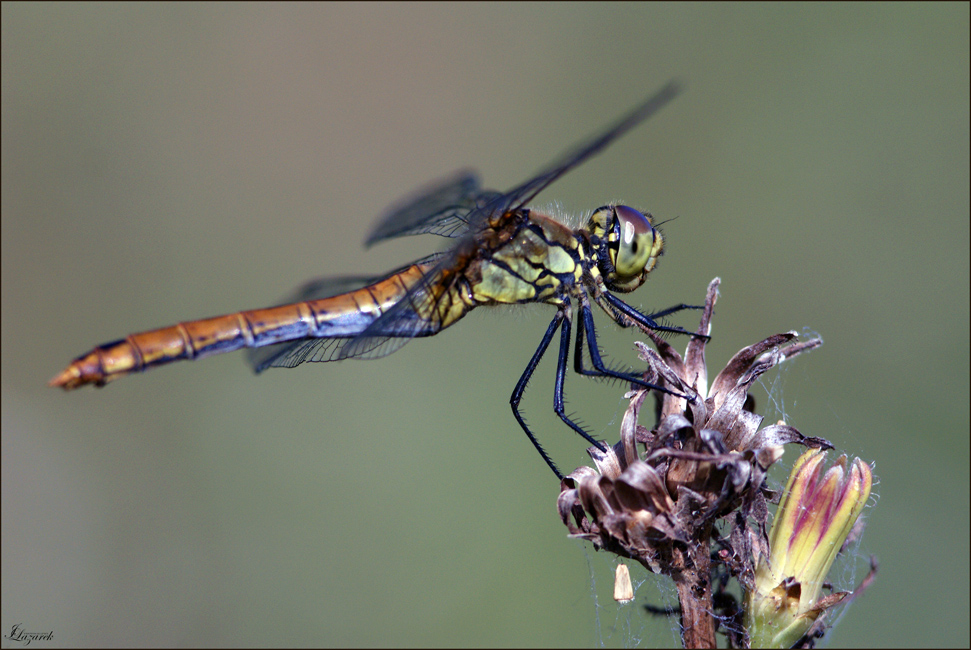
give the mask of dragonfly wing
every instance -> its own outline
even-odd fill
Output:
[[[246,359],[257,374],[270,367],[294,367],[305,361],[332,361],[333,353],[348,339],[300,339],[295,341],[288,341],[246,350]],[[361,276],[348,276],[344,277],[317,279],[309,281],[303,285],[292,295],[280,303],[280,305],[332,297],[359,289],[380,279]]]
[[[434,268],[444,260],[449,254],[445,252],[436,252],[383,274],[372,276],[343,276],[318,278],[305,282],[296,291],[277,304],[284,305],[307,301],[325,299],[352,292],[369,285],[377,283],[399,274],[415,265],[422,265]]]
[[[450,237],[459,237],[483,228],[491,217],[524,207],[544,189],[569,171],[599,153],[615,140],[660,110],[681,92],[680,84],[673,80],[602,133],[582,143],[535,176],[505,193],[481,189],[476,175],[470,171],[463,171],[430,186],[392,208],[383,216],[365,242],[366,246],[388,239],[401,236],[430,233]]]
[[[479,218],[484,218],[498,210],[506,211],[523,208],[544,189],[569,171],[599,153],[612,142],[665,106],[681,92],[681,85],[673,79],[662,88],[602,133],[580,144],[534,177],[502,195],[498,201],[473,215],[468,216],[473,223]]]
[[[373,359],[385,356],[399,349],[414,337],[433,335],[442,329],[442,314],[447,313],[439,306],[439,300],[450,300],[450,294],[442,281],[452,257],[443,253],[441,262],[410,288],[402,299],[368,326],[361,334],[349,340],[342,346],[338,358],[350,358]]]
[[[257,374],[271,367],[281,367],[292,368],[306,361],[315,362],[323,362],[335,360],[342,345],[350,339],[342,338],[314,338],[280,343],[254,349],[248,351],[247,359]]]
[[[283,367],[292,368],[304,362],[326,362],[357,355],[341,355],[340,351],[345,344],[360,337],[337,337],[335,338],[308,338],[282,342],[247,350],[246,355],[247,360],[257,374],[270,367]],[[378,276],[351,276],[317,279],[309,281],[300,287],[296,292],[280,303],[282,305],[330,298],[351,292],[383,281],[416,265],[427,265],[435,269],[447,257],[447,253],[436,253],[420,259],[412,263]],[[377,358],[395,350],[391,349],[381,354],[370,355],[364,358]],[[411,338],[412,334],[404,339],[395,349]]]
[[[500,193],[481,189],[478,178],[473,172],[465,170],[428,186],[389,209],[379,220],[365,242],[366,247],[385,240],[408,235],[433,234],[448,237],[458,237],[468,229],[467,215]]]

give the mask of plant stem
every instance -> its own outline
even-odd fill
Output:
[[[711,582],[710,545],[710,526],[706,526],[689,544],[688,548],[675,550],[674,558],[679,570],[674,577],[681,607],[682,642],[685,648],[716,648]]]

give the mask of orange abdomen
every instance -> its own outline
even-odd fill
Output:
[[[100,386],[128,374],[179,360],[189,360],[248,347],[253,348],[304,338],[349,338],[357,335],[404,296],[410,287],[423,278],[429,267],[425,264],[415,264],[396,274],[358,290],[330,297],[181,323],[172,326],[130,335],[123,339],[101,345],[71,362],[49,385],[70,390],[89,384]]]

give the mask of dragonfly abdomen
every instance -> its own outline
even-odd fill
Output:
[[[363,332],[369,325],[403,296],[411,285],[422,278],[427,266],[413,265],[401,272],[364,288],[330,297],[186,322],[129,336],[97,347],[72,361],[49,385],[69,390],[89,384],[101,386],[126,375],[180,360],[190,360],[237,350],[245,347],[254,348],[305,338],[351,338]]]
[[[182,323],[146,332],[132,334],[123,339],[104,344],[77,358],[49,384],[70,390],[88,384],[102,386],[109,382],[132,373],[180,360],[189,360],[248,347],[254,347],[305,336],[310,327],[305,315],[310,313],[302,303],[269,309],[245,312]]]

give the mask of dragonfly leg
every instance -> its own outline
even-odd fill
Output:
[[[591,443],[606,451],[602,442],[597,441],[566,415],[563,398],[563,389],[570,339],[570,322],[564,311],[558,311],[551,322],[538,347],[516,385],[510,398],[510,403],[514,416],[534,446],[548,465],[562,481],[563,475],[528,427],[519,409],[520,402],[526,387],[535,370],[546,351],[556,331],[562,327],[561,338],[554,393],[554,410],[565,423]]]
[[[581,427],[568,417],[565,412],[565,403],[563,398],[565,377],[568,361],[569,347],[571,336],[571,323],[568,317],[562,316],[562,325],[560,346],[558,357],[554,391],[554,410],[560,419],[589,442],[604,452],[608,451],[606,444],[595,439]]]
[[[599,370],[586,368],[583,364],[583,354],[585,338],[584,333],[587,327],[583,325],[582,315],[581,318],[581,326],[577,328],[575,344],[574,361],[574,371],[580,375],[598,378],[616,378]],[[598,353],[597,360],[603,367],[602,359]],[[615,371],[625,375],[632,373],[623,373],[623,371]],[[597,351],[599,352],[599,345]]]
[[[585,338],[584,333],[587,328],[583,324],[582,315],[581,317],[581,326],[577,328],[575,343],[574,360],[574,371],[580,375],[598,378],[614,378],[598,370],[584,367],[583,362],[583,354]],[[602,361],[598,354],[598,361]]]
[[[682,303],[648,315],[651,320],[653,320],[667,316],[671,314],[690,309],[704,309],[704,305],[690,305]]]
[[[520,401],[530,378],[549,345],[553,336],[562,324],[564,317],[562,313],[558,312],[551,322],[538,347],[516,385],[510,398],[510,403],[514,416],[534,446],[548,465],[552,469],[559,479],[564,479],[563,475],[543,448],[529,428],[519,410]]]
[[[690,397],[651,383],[644,380],[639,374],[618,371],[610,368],[603,362],[596,339],[596,331],[592,313],[589,304],[586,300],[582,300],[579,311],[580,323],[577,334],[576,369],[578,373],[588,376],[605,377],[623,380],[646,388],[655,390],[692,401]],[[594,370],[589,370],[582,367],[581,357],[583,336],[586,331],[589,354]],[[666,328],[675,331],[684,331],[679,328]]]
[[[604,292],[601,297],[610,309],[606,309],[618,324],[625,328],[633,324],[639,327],[656,331],[684,334],[691,336],[701,336],[706,340],[710,340],[709,336],[694,333],[677,326],[673,327],[660,325],[653,319],[658,318],[686,309],[695,309],[700,307],[682,304],[648,315],[642,313],[615,296],[608,292]]]

